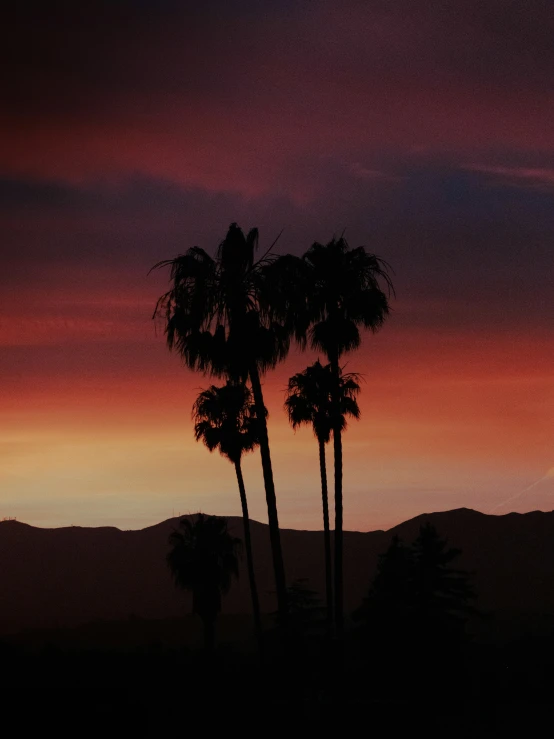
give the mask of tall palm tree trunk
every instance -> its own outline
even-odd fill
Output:
[[[340,417],[340,398],[339,394],[340,382],[340,371],[337,351],[330,357],[331,369],[333,374],[332,399],[334,463],[335,524],[334,579],[335,625],[337,637],[341,638],[344,631],[343,578],[343,506],[342,483],[343,470],[342,451],[342,437]]]
[[[266,417],[266,412],[258,369],[254,363],[249,372],[257,417],[259,421],[259,441],[268,513],[268,519],[277,598],[278,612],[280,621],[284,626],[288,621],[288,612],[285,571],[281,545],[276,498],[270,454]]]
[[[255,576],[250,527],[248,508],[245,488],[240,461],[235,463],[235,468],[240,495],[243,519],[244,538],[246,553],[247,565],[253,612],[255,634],[261,659],[263,656],[263,645],[262,628],[260,610],[258,593]]]
[[[322,492],[322,499],[324,530],[325,573],[326,600],[328,625],[330,629],[333,621],[332,572],[332,562],[329,513],[327,476],[326,467],[325,441],[318,439],[320,469]]]

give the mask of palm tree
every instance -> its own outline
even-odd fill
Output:
[[[378,257],[367,252],[363,246],[352,249],[342,236],[326,244],[314,243],[301,259],[285,256],[271,267],[272,298],[274,303],[273,314],[286,322],[302,347],[309,341],[313,349],[324,351],[330,364],[333,381],[331,391],[331,409],[334,453],[335,535],[334,582],[335,618],[337,635],[341,637],[344,627],[343,598],[343,556],[342,435],[340,405],[340,359],[343,354],[358,347],[361,342],[360,328],[376,331],[381,327],[389,312],[388,296],[394,291],[389,272],[390,266]]]
[[[270,254],[273,244],[257,262],[254,255],[258,245],[258,230],[252,228],[246,236],[234,222],[218,249],[215,260],[199,247],[192,247],[185,254],[158,263],[154,268],[170,266],[171,289],[158,300],[153,316],[163,317],[169,349],[177,350],[188,367],[213,376],[244,382],[250,380],[259,427],[258,431],[267,507],[278,608],[283,623],[287,618],[287,594],[266,418],[260,375],[286,357],[290,344],[290,335],[283,323],[270,317],[265,309],[268,284],[266,268],[274,259]]]
[[[174,530],[169,538],[170,550],[167,556],[167,562],[177,587],[191,591],[193,596],[193,612],[201,618],[204,629],[204,644],[207,652],[212,652],[215,644],[215,622],[217,615],[221,610],[221,595],[228,592],[233,577],[238,578],[238,560],[242,543],[239,539],[230,535],[226,518],[209,516],[199,513],[192,519],[182,518],[178,530]]]
[[[246,384],[228,382],[224,387],[211,386],[199,394],[193,406],[194,431],[196,440],[201,440],[210,451],[218,449],[220,454],[228,458],[234,465],[239,489],[243,517],[244,539],[256,637],[261,655],[262,651],[262,629],[258,593],[255,577],[247,499],[241,465],[241,459],[243,454],[254,449],[259,443],[258,426],[251,393]]]
[[[303,424],[310,424],[318,442],[322,494],[326,587],[326,600],[328,623],[332,624],[332,566],[325,445],[329,442],[332,430],[331,390],[333,381],[330,365],[323,366],[318,360],[301,373],[297,373],[289,379],[285,404],[289,420],[294,429]],[[360,389],[357,374],[350,373],[340,375],[340,396],[341,430],[346,428],[346,415],[359,419],[360,412],[356,397]]]

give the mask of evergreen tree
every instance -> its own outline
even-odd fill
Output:
[[[430,633],[435,629],[454,631],[460,631],[465,623],[466,618],[471,609],[469,602],[475,595],[469,583],[469,577],[466,572],[452,567],[451,563],[460,556],[462,550],[449,547],[447,539],[442,539],[434,526],[428,522],[420,527],[419,535],[412,546],[415,578],[414,584],[413,603],[414,611],[418,618],[422,630]]]
[[[443,636],[463,635],[466,616],[473,611],[469,602],[475,597],[467,572],[451,567],[452,562],[461,554],[461,550],[449,547],[447,539],[442,539],[433,525],[426,523],[420,527],[419,535],[411,546],[406,546],[398,536],[394,536],[388,549],[379,556],[376,574],[370,586],[368,594],[361,606],[354,614],[354,618],[393,636],[392,632],[401,629],[401,637],[407,636],[411,639],[435,641]]]

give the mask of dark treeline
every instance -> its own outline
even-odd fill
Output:
[[[157,645],[128,652],[116,650],[60,650],[53,648],[31,653],[21,648],[3,647],[0,652],[5,680],[2,699],[2,724],[5,732],[54,729],[73,732],[73,736],[91,736],[95,731],[109,736],[115,731],[155,736],[166,729],[218,728],[246,726],[245,734],[264,726],[287,733],[293,727],[354,729],[360,722],[369,729],[387,732],[414,731],[423,725],[426,736],[451,736],[497,736],[517,729],[527,735],[549,719],[554,681],[554,637],[537,638],[530,634],[509,645],[469,645],[461,671],[447,671],[429,682],[425,661],[398,666],[381,661],[381,653],[362,664],[352,665],[345,673],[340,708],[327,689],[329,681],[317,660],[288,662],[260,672],[256,661],[222,649],[207,666],[198,652],[161,648]]]
[[[268,728],[289,733],[296,728],[353,730],[361,724],[371,730],[391,733],[420,731],[430,736],[464,736],[485,736],[517,729],[528,732],[534,730],[550,709],[554,678],[554,632],[529,631],[512,640],[483,638],[479,624],[495,615],[478,613],[473,607],[472,575],[455,567],[459,551],[450,547],[434,528],[426,524],[412,543],[394,539],[380,557],[377,571],[344,639],[344,667],[339,681],[329,658],[329,637],[323,599],[301,580],[287,587],[289,613],[286,646],[278,612],[263,617],[265,653],[263,665],[259,661],[255,640],[241,641],[246,631],[209,643],[209,649],[177,647],[163,637],[163,623],[156,638],[132,645],[90,649],[85,643],[70,647],[57,645],[54,632],[34,646],[6,641],[0,648],[3,671],[8,677],[3,693],[4,728],[24,721],[26,729],[51,727],[76,732],[134,732],[160,735],[163,730],[205,730],[224,729],[247,733]],[[220,595],[232,584],[241,545],[226,532],[225,519],[200,517],[180,528],[172,542],[171,571],[182,586],[195,591],[194,612],[211,626],[221,607]],[[138,621],[120,625],[126,632],[149,624]],[[96,624],[97,633],[108,632],[111,624]],[[216,562],[210,556],[214,550],[224,553]],[[202,550],[209,539],[208,556]]]

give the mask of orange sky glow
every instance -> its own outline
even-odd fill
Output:
[[[1,33],[4,66],[12,69],[0,129],[0,514],[41,526],[104,525],[138,528],[184,512],[240,514],[232,465],[193,441],[190,409],[196,393],[211,381],[183,368],[151,321],[154,303],[166,285],[164,273],[146,274],[152,265],[197,243],[213,253],[231,221],[260,228],[262,247],[284,228],[276,252],[301,254],[314,240],[325,241],[344,230],[352,246],[364,244],[393,264],[397,294],[389,320],[377,335],[366,335],[361,350],[344,358],[348,370],[362,373],[361,421],[351,423],[345,438],[345,529],[387,528],[419,513],[465,506],[498,513],[554,506],[554,376],[552,260],[554,237],[554,167],[552,15],[534,0],[522,16],[498,0],[413,10],[411,3],[333,3],[249,3],[231,15],[225,3],[216,2],[221,24],[200,8],[193,14],[173,3],[140,3],[131,15],[102,2],[98,17],[86,17],[77,8],[58,20],[14,8]],[[317,357],[294,349],[285,363],[264,378],[280,523],[286,527],[321,529],[317,447],[309,429],[291,432],[282,408],[286,379]],[[259,456],[252,453],[244,462],[252,518],[267,520]]]

